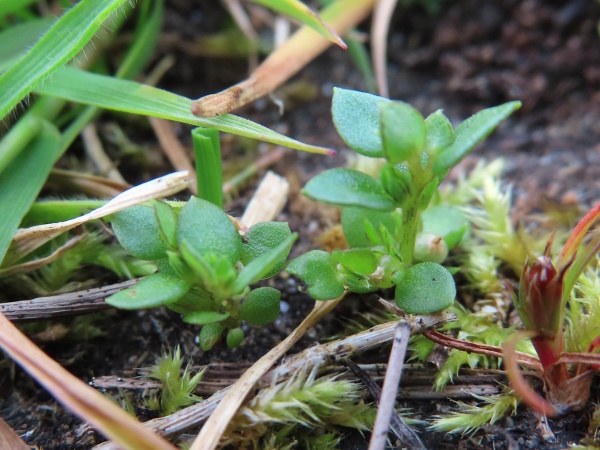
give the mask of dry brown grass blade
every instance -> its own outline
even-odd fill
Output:
[[[0,450],[30,450],[30,448],[19,436],[1,417],[0,419]]]
[[[189,450],[212,450],[216,448],[230,421],[254,386],[279,358],[283,356],[304,334],[310,328],[337,305],[343,297],[337,299],[317,303],[311,312],[295,330],[283,341],[261,358],[243,374],[237,382],[233,384],[219,405],[204,425],[200,433],[191,446]]]
[[[313,59],[329,47],[332,43],[310,28],[305,26],[300,29],[284,44],[272,53],[252,74],[248,79],[221,92],[203,97],[193,102],[191,112],[201,117],[210,117],[230,112],[247,104],[271,92],[295,74]],[[339,0],[322,11],[321,16],[337,34],[343,34],[367,17],[377,0]]]
[[[85,421],[87,421],[104,435],[118,442],[124,449],[139,450],[177,450],[172,444],[157,435],[127,414],[126,412],[70,373],[46,354],[14,326],[4,315],[0,313],[0,346],[20,365],[59,401]]]
[[[121,193],[101,207],[79,217],[66,221],[57,223],[40,225],[24,229],[19,229],[15,234],[5,260],[6,265],[16,262],[42,245],[65,232],[91,220],[98,219],[152,199],[165,197],[185,189],[189,184],[187,171],[173,173],[147,182]]]
[[[379,94],[384,97],[389,97],[389,92],[387,80],[387,39],[389,27],[393,12],[398,0],[380,0],[374,10],[371,31],[371,47],[374,73],[377,83]]]
[[[91,196],[95,198],[108,198],[113,197],[131,188],[130,184],[118,182],[103,177],[67,170],[54,168],[51,172],[48,181],[49,184],[59,186],[78,193]]]

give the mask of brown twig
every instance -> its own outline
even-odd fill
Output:
[[[111,307],[104,302],[105,298],[121,290],[132,286],[140,280],[136,279],[100,288],[90,289],[83,291],[52,296],[12,302],[0,304],[0,313],[4,314],[9,320],[14,321],[43,320],[58,317],[94,312]]]

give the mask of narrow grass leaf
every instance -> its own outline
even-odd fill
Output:
[[[9,165],[0,178],[0,238],[0,264],[21,221],[35,200],[56,160],[61,155],[60,132],[51,124],[44,122],[39,135],[26,150],[20,153]]]
[[[27,49],[34,45],[37,39],[49,29],[56,19],[51,17],[29,21],[15,25],[0,32],[0,72],[3,72],[7,68],[15,64],[18,59],[25,53]],[[0,6],[6,3],[10,2],[0,2]]]
[[[73,58],[92,38],[105,20],[128,0],[108,0],[100,2],[93,0],[82,0],[60,18],[42,37],[27,54],[0,76],[0,117],[4,117],[14,107],[36,86],[53,72]]]
[[[331,27],[316,13],[309,8],[302,2],[298,0],[252,0],[253,2],[261,4],[278,12],[293,18],[312,28],[326,38],[338,45],[343,49],[347,49],[347,45],[343,41]]]
[[[254,122],[230,114],[209,118],[197,117],[191,113],[192,100],[157,88],[126,80],[122,80],[65,67],[56,72],[52,79],[36,89],[37,93],[61,98],[76,102],[129,113],[155,117],[214,129],[277,144],[296,149],[315,153],[330,154],[329,150],[321,147],[305,144],[286,137]]]

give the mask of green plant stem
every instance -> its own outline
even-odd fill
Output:
[[[417,194],[408,198],[402,208],[402,237],[400,245],[400,252],[404,267],[410,267],[412,264],[414,251],[419,225],[419,207],[422,195],[422,190],[419,189]]]
[[[221,153],[219,138],[219,131],[212,129],[198,127],[192,131],[192,136],[196,165],[198,197],[211,202],[221,208],[223,207],[222,182]]]

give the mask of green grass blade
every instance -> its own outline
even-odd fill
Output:
[[[117,79],[65,67],[58,70],[53,77],[35,90],[39,94],[57,97],[76,102],[129,113],[158,117],[165,119],[214,129],[314,153],[331,154],[330,150],[321,147],[305,144],[286,137],[254,122],[230,114],[209,118],[197,117],[191,113],[192,100],[163,90],[131,81]]]
[[[27,54],[0,76],[0,118],[2,118],[50,74],[73,58],[92,38],[101,25],[111,14],[119,9],[128,0],[106,0],[100,2],[96,0],[82,0],[71,9],[65,13],[35,45]]]
[[[32,47],[42,34],[48,30],[56,20],[53,16],[30,21],[20,24],[12,26],[0,33],[0,73],[16,63],[28,49]]]
[[[343,41],[331,27],[316,13],[309,8],[302,2],[298,0],[251,0],[254,2],[272,9],[284,15],[291,17],[312,28],[326,38],[335,43],[344,49],[348,48]]]
[[[59,131],[51,124],[44,121],[39,135],[26,150],[20,153],[12,162],[0,178],[0,263],[4,257],[14,234],[23,218],[35,200],[56,160],[62,154],[60,145],[61,137]]]

